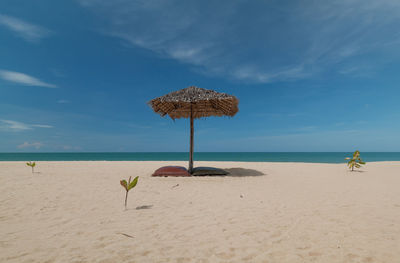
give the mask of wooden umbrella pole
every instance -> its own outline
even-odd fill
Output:
[[[192,173],[193,167],[193,147],[194,133],[194,129],[193,110],[192,103],[191,103],[190,120],[190,151],[189,168],[189,173]]]

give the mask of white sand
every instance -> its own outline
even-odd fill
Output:
[[[186,166],[186,162],[38,162],[35,175],[23,162],[0,162],[0,262],[237,262],[400,262],[400,162],[367,163],[362,172],[347,172],[345,164],[195,162],[196,166],[204,165],[225,168],[242,168],[251,170],[232,169],[232,173],[248,176],[172,178],[154,178],[149,176],[157,167],[174,164]],[[138,186],[129,193],[128,210],[123,210],[124,190],[119,184],[119,179],[140,175]]]

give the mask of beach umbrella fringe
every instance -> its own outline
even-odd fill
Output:
[[[192,117],[196,119],[204,117],[217,116],[226,116],[233,117],[238,111],[238,99],[234,96],[192,86],[191,87],[170,93],[152,100],[148,103],[153,109],[157,113],[163,117],[169,115],[172,119],[187,118],[191,118],[191,108],[192,110]]]

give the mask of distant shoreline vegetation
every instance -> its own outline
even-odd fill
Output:
[[[0,161],[28,161],[32,160],[39,161],[187,161],[189,157],[188,152],[66,152],[56,152],[52,153],[0,153]],[[353,152],[196,152],[194,155],[194,161],[222,161],[245,162],[293,162],[316,163],[345,163],[344,158],[350,156]],[[363,158],[366,162],[393,161],[400,161],[400,152],[362,152]]]

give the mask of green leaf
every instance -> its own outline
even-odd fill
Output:
[[[359,163],[362,164],[366,164],[366,163],[360,160]]]
[[[34,161],[32,164],[32,167],[35,167],[36,163]]]
[[[136,177],[135,177],[133,181],[129,184],[128,189],[129,190],[135,187],[137,184],[139,176],[138,176]]]
[[[121,180],[120,183],[125,189],[127,191],[128,191],[127,182],[126,180]]]
[[[31,164],[30,163],[26,163],[27,166],[31,166]]]

